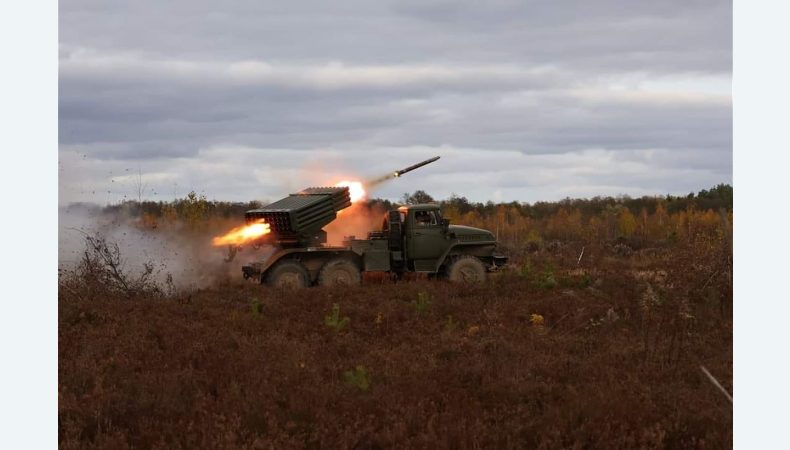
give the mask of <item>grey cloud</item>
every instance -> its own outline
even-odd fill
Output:
[[[61,164],[70,168],[61,180],[61,202],[102,193],[98,201],[122,195],[112,192],[120,171],[143,169],[164,196],[175,184],[194,187],[218,198],[242,200],[280,195],[284,185],[298,190],[297,182],[312,183],[321,171],[304,170],[305,165],[323,163],[326,175],[383,173],[439,152],[447,157],[408,185],[387,185],[377,194],[394,197],[418,187],[440,196],[455,191],[476,199],[533,200],[579,195],[685,192],[732,179],[732,107],[727,87],[731,72],[731,3],[720,1],[627,2],[610,0],[549,3],[540,1],[450,2],[276,2],[239,1],[229,4],[201,1],[115,3],[70,0],[60,3],[60,84],[59,95]]]
[[[596,66],[596,60],[608,57],[607,67],[626,68],[635,53],[653,55],[652,60],[642,61],[661,69],[672,67],[688,67],[723,69],[731,67],[731,57],[727,47],[731,39],[732,11],[730,1],[674,1],[652,2],[577,0],[555,4],[542,1],[468,2],[371,2],[359,0],[348,2],[261,2],[249,1],[218,4],[206,1],[174,2],[135,2],[92,5],[88,2],[68,1],[61,4],[61,42],[80,43],[93,48],[134,48],[157,54],[196,58],[220,55],[229,59],[320,60],[347,60],[371,63],[386,61],[527,61],[534,64],[562,62]],[[702,58],[687,58],[691,54]]]

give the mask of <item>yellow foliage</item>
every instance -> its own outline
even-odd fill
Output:
[[[143,227],[149,229],[156,229],[158,226],[158,220],[156,215],[148,212],[143,213],[140,223]]]
[[[171,204],[167,204],[169,205],[164,206],[162,210],[162,218],[165,222],[172,223],[176,222],[178,218],[178,214],[176,208]]]
[[[618,230],[621,236],[629,237],[633,234],[637,227],[636,219],[635,218],[628,208],[622,208],[618,218]]]
[[[450,220],[453,223],[457,223],[461,217],[461,215],[457,207],[453,205],[449,205],[444,208],[442,215],[443,217]]]

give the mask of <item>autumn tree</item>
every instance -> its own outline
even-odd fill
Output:
[[[403,203],[408,204],[412,204],[431,203],[435,201],[434,198],[424,191],[422,190],[417,190],[412,194],[404,193],[402,197]]]
[[[187,193],[187,197],[179,201],[178,208],[179,214],[189,227],[193,229],[198,228],[205,220],[210,209],[210,204],[204,195],[199,195],[194,191]]]
[[[636,219],[628,208],[622,208],[619,215],[618,220],[618,231],[620,236],[628,237],[632,236],[637,227]]]
[[[446,204],[442,209],[442,216],[452,222],[458,222],[461,216],[461,214],[457,206],[452,204]]]

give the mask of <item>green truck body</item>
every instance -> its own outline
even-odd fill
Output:
[[[496,237],[487,230],[451,224],[441,214],[439,206],[435,204],[407,205],[386,213],[380,230],[370,232],[366,239],[346,238],[341,246],[326,246],[326,233],[322,228],[337,218],[338,212],[351,205],[348,187],[322,187],[306,189],[262,208],[246,212],[245,217],[249,224],[263,219],[270,225],[271,233],[263,237],[260,243],[272,245],[276,248],[275,252],[263,260],[250,263],[242,267],[243,276],[274,286],[307,287],[317,285],[360,284],[362,272],[387,272],[399,275],[409,272],[418,272],[447,278],[453,281],[478,282],[485,280],[487,272],[496,270],[507,262],[507,257],[496,254]]]

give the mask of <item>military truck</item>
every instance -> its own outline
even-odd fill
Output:
[[[488,272],[495,271],[507,262],[507,257],[497,254],[495,236],[487,230],[451,224],[442,216],[439,206],[435,204],[406,205],[387,212],[384,217],[381,230],[371,231],[364,240],[352,236],[345,238],[341,246],[326,246],[326,232],[322,229],[335,219],[341,210],[351,205],[348,187],[313,187],[288,196],[263,208],[246,211],[245,218],[248,223],[264,221],[270,225],[270,233],[262,237],[259,244],[272,245],[276,251],[264,259],[242,267],[243,277],[276,287],[295,287],[353,285],[361,283],[362,272],[387,272],[398,276],[410,272],[422,273],[459,282],[475,283],[484,281]]]

